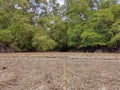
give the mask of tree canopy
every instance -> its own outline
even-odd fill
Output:
[[[59,51],[79,50],[90,51],[91,49],[94,51],[98,49],[102,49],[102,47],[108,51],[118,51],[120,48],[120,7],[119,0],[64,0],[64,4],[60,4],[57,0],[0,0],[0,46],[1,48],[8,47],[12,49],[14,51],[54,51],[52,50]]]

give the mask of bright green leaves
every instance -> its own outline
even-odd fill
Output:
[[[73,47],[77,48],[80,44],[81,40],[80,36],[83,31],[83,26],[81,25],[77,25],[73,28],[69,29],[67,33],[68,35],[68,43],[69,47]]]
[[[108,46],[111,47],[116,47],[117,43],[118,40],[119,42],[120,38],[120,33],[117,34],[113,37],[111,39],[108,43]]]
[[[114,34],[112,35],[117,35],[115,34],[120,33],[120,19],[117,19],[113,24],[111,30],[111,32]]]
[[[116,47],[118,41],[120,41],[120,4],[116,4],[117,0],[65,0],[65,4],[61,5],[58,4],[57,0],[32,0],[31,2],[28,0],[0,0],[0,45],[7,45],[11,47],[14,51],[41,51],[58,50],[62,50],[77,49],[86,48],[90,47],[90,48],[98,46],[104,47]]]
[[[67,48],[67,28],[66,23],[62,21],[60,17],[56,16],[57,17],[53,16],[51,18],[51,22],[50,20],[49,25],[50,30],[48,30],[49,35],[57,44],[56,48],[59,50],[64,50],[62,49]]]
[[[87,32],[87,30],[85,31],[81,34],[81,39],[82,39],[80,47],[94,46],[100,45],[101,46],[105,46],[106,45],[105,38],[104,40],[105,36],[96,32],[88,30]]]
[[[100,10],[93,14],[93,16],[91,18],[90,24],[91,22],[94,26],[95,31],[99,33],[104,33],[108,32],[108,30],[112,24],[114,20],[114,16],[113,15],[109,9],[103,9],[105,10]]]
[[[10,30],[0,30],[0,44],[9,45],[10,42],[11,44],[12,40],[12,34]]]
[[[40,27],[35,27],[31,25],[27,24],[21,24],[21,27],[20,24],[21,23],[17,24],[16,23],[15,27],[12,27],[10,28],[12,32],[13,38],[12,38],[13,40],[11,44],[12,49],[14,49],[16,51],[35,51],[33,50],[42,51],[53,50],[55,48],[56,44],[47,34],[46,31],[42,30],[42,28]]]
[[[33,39],[32,46],[38,51],[42,51],[53,50],[54,49],[56,45],[55,41],[54,41],[49,37],[45,35],[40,36],[42,35],[38,35],[40,34],[38,33],[36,34],[35,35]]]
[[[118,3],[118,0],[100,0],[98,1],[99,5],[99,9],[103,9],[111,7],[110,6]]]
[[[83,31],[85,27],[85,24],[88,18],[88,16],[90,13],[88,2],[84,0],[77,0],[75,1],[67,0],[67,7],[68,5],[67,10],[67,15],[66,17],[68,18],[67,27],[68,31],[67,29],[68,43],[67,41],[68,46],[73,48],[78,49],[78,48],[80,44],[81,40],[80,36]]]
[[[43,16],[41,16],[38,20],[37,22],[38,26],[42,27],[44,30],[47,30],[48,26],[49,20],[47,17]]]
[[[32,50],[32,44],[31,46],[32,41],[31,43],[34,34],[32,33],[34,33],[34,29],[32,25],[24,24],[20,23],[16,23],[16,25],[13,25],[13,26],[9,28],[12,32],[12,34],[13,38],[12,36],[13,42],[12,40],[11,47],[16,51],[27,51]]]
[[[110,42],[109,40],[108,44],[110,47],[115,47],[117,43],[118,40],[120,40],[120,19],[117,19],[113,24],[111,30],[110,29],[111,35],[112,36]]]
[[[77,24],[82,22],[80,21],[83,21],[87,19],[89,14],[91,13],[89,12],[93,12],[89,10],[88,2],[83,0],[70,1],[68,0],[68,5],[69,7],[67,9],[67,17],[69,20],[69,24]]]
[[[40,26],[36,27],[35,26],[35,31],[33,35],[34,35],[32,39],[32,44],[33,48],[37,51],[46,51],[53,50],[56,46],[56,42],[55,41],[50,38],[52,37],[49,37],[49,36],[45,30]]]
[[[80,46],[81,47],[95,46],[99,45],[100,46],[106,46],[108,41],[111,39],[111,35],[110,30],[111,26],[114,21],[114,16],[110,10],[108,9],[103,9],[96,11],[91,17],[89,20],[88,24],[87,22],[85,26],[86,26],[86,30],[85,28],[82,34],[81,33],[81,38],[82,40]]]
[[[0,29],[7,29],[9,27],[10,23],[10,18],[9,13],[8,15],[5,11],[1,10],[0,11]]]
[[[111,5],[110,9],[113,14],[115,19],[116,19],[120,18],[120,4],[113,4],[115,5]]]

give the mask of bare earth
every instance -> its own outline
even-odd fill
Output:
[[[48,53],[8,53],[0,54],[0,90],[120,90],[120,54],[98,53],[66,53],[50,52],[52,53],[46,52]],[[66,87],[67,89],[64,88]]]

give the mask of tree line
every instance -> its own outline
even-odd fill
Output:
[[[64,0],[64,4],[60,4],[57,0],[0,0],[0,51],[18,51],[16,52],[27,51],[82,51],[86,52],[88,51],[93,52],[97,50],[107,51],[110,52],[119,51],[120,47],[120,7],[119,0]]]

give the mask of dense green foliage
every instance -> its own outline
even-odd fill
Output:
[[[57,0],[0,0],[0,47],[4,46],[12,48],[15,51],[47,51],[56,50],[60,51],[75,50],[81,50],[85,49],[84,51],[91,49],[101,49],[101,47],[106,47],[107,51],[118,50],[120,49],[120,41],[120,4],[117,2],[120,0],[64,0],[64,4],[60,5]],[[93,48],[96,47],[98,48]]]

